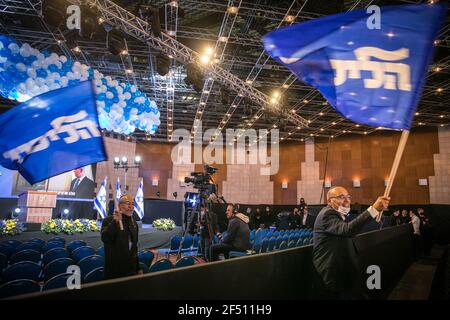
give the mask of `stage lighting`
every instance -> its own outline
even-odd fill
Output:
[[[191,63],[186,66],[186,72],[187,76],[184,80],[186,84],[192,86],[196,92],[200,93],[203,89],[203,78],[204,76],[200,69],[195,65],[195,64]]]
[[[118,157],[114,157],[114,163],[115,165],[119,165],[120,163],[120,158]]]
[[[81,25],[80,34],[83,38],[91,40],[94,34],[97,33],[100,28],[98,28],[98,10],[96,11],[92,8],[86,5],[82,5],[80,6],[81,16]]]
[[[123,35],[120,31],[116,29],[112,29],[107,35],[107,47],[108,49],[112,54],[117,56],[121,54],[125,48],[125,44],[124,40]]]
[[[21,209],[19,208],[15,208],[14,211],[16,214],[20,213],[21,211]]]
[[[229,105],[231,103],[230,99],[230,95],[229,91],[224,88],[221,88],[220,92],[221,98],[221,103],[224,105]]]
[[[134,163],[138,165],[139,164],[140,164],[142,159],[141,158],[138,154],[136,157],[135,155]]]
[[[126,165],[128,162],[128,158],[125,156],[124,155],[121,159],[121,164]]]
[[[68,210],[67,208],[63,210],[64,215],[65,214],[68,214],[69,212],[69,208]]]
[[[62,5],[60,5],[54,0],[45,0],[43,1],[42,2],[42,14],[45,22],[52,26],[56,28],[59,28],[66,20],[66,15],[65,10]]]
[[[165,55],[160,55],[156,56],[156,72],[162,76],[164,76],[169,72],[170,68],[170,58]]]

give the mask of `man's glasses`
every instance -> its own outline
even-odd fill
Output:
[[[352,200],[350,199],[352,199],[352,195],[348,194],[346,195],[343,194],[336,196],[330,198],[336,198],[341,200],[346,199]]]

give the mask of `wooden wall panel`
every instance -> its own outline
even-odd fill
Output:
[[[271,181],[274,181],[274,204],[297,204],[297,181],[301,179],[301,163],[305,161],[305,146],[304,142],[287,142],[280,145],[280,151],[279,170],[276,175],[271,176]],[[283,181],[288,182],[288,189],[282,189],[282,185]]]

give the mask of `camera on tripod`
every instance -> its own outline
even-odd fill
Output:
[[[211,175],[215,174],[219,169],[212,167],[208,165],[204,165],[204,172],[192,172],[190,177],[185,177],[184,180],[185,183],[192,183],[194,188],[199,190],[202,197],[206,197],[211,194],[216,193],[216,187],[214,183],[212,183],[212,179]]]

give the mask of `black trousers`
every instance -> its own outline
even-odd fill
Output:
[[[245,250],[235,248],[231,245],[223,243],[219,243],[221,244],[215,244],[210,247],[210,257],[211,261],[217,261],[220,254],[224,254],[225,258],[228,259],[229,257],[229,252],[232,251],[237,251],[244,252]]]

